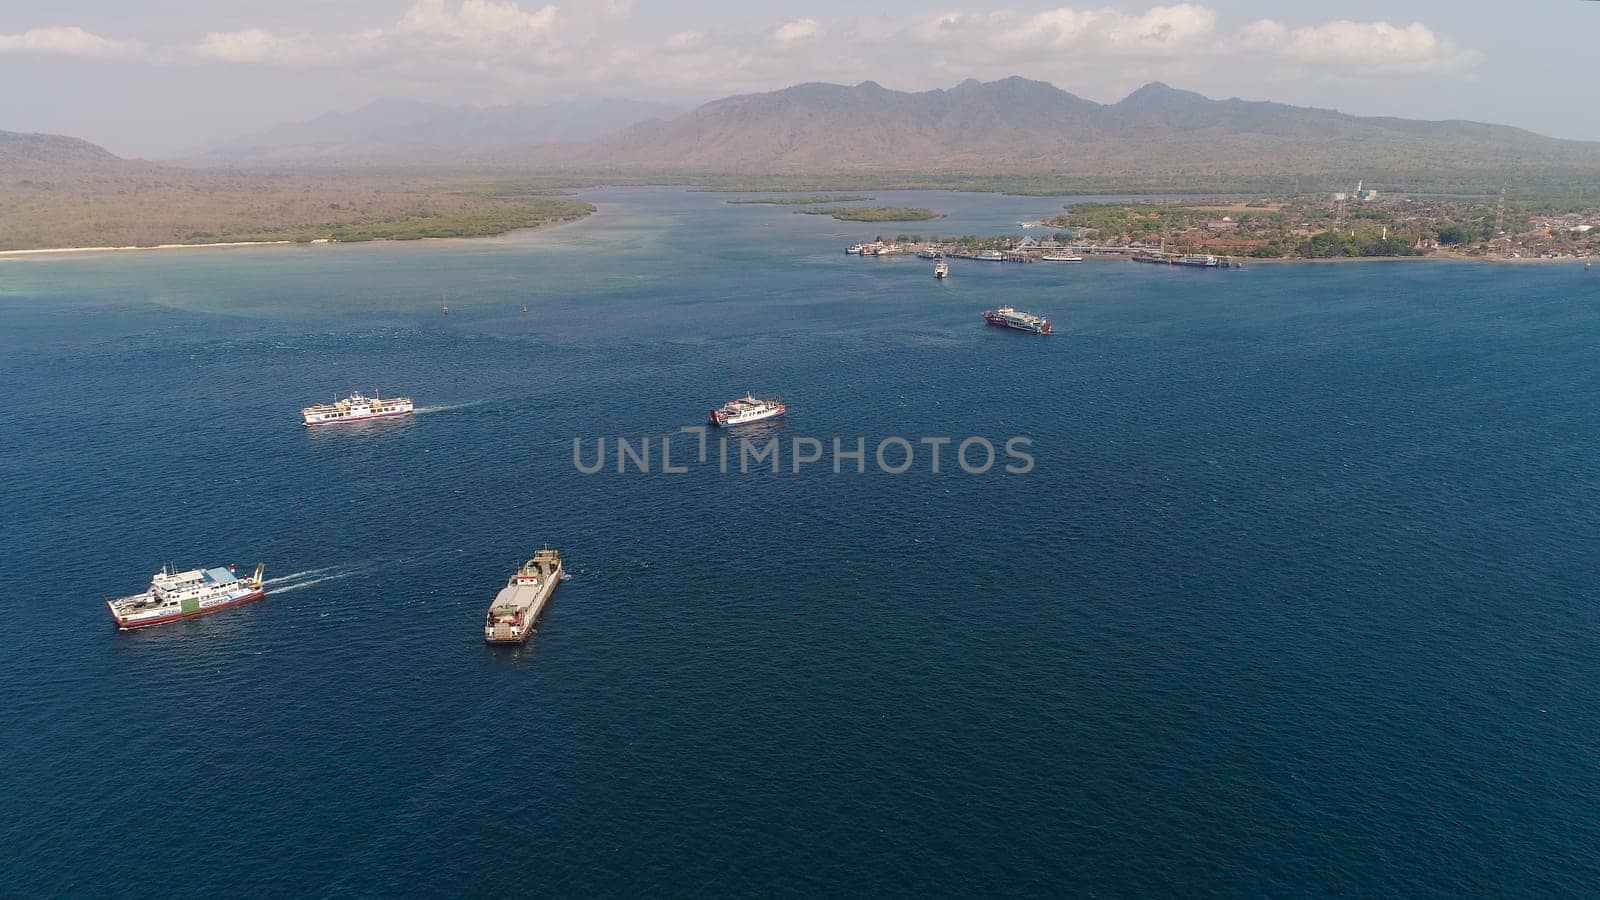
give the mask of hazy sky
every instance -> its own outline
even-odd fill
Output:
[[[1600,42],[1600,2],[1537,0],[1523,3],[1216,0],[1190,3],[873,0],[771,3],[625,0],[5,0],[0,12],[0,129],[65,133],[88,138],[124,155],[172,155],[269,125],[390,96],[482,105],[615,96],[689,103],[804,81],[875,81],[897,89],[924,89],[1016,74],[1048,81],[1091,99],[1110,103],[1146,81],[1159,80],[1207,94],[1332,107],[1351,113],[1490,120],[1562,137],[1600,140],[1595,58]]]

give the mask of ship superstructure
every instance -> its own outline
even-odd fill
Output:
[[[238,578],[233,566],[173,572],[165,567],[153,577],[149,588],[143,593],[106,602],[118,629],[128,630],[152,626],[218,611],[225,608],[259,599],[265,595],[263,578],[264,564],[259,564],[253,574],[246,578]]]
[[[413,400],[408,397],[383,399],[376,397],[369,398],[357,391],[347,397],[330,404],[318,404],[302,409],[303,422],[308,427],[320,425],[408,415],[413,412]]]
[[[540,550],[511,577],[506,586],[497,595],[488,611],[484,628],[484,636],[487,643],[523,643],[529,636],[542,609],[553,594],[564,573],[559,551],[549,548]]]
[[[719,427],[729,427],[783,415],[786,411],[786,407],[778,396],[768,400],[758,399],[748,393],[746,397],[729,401],[719,409],[713,409],[710,414],[710,424]]]
[[[1003,327],[1038,334],[1051,334],[1051,324],[1043,317],[1017,310],[1011,307],[1001,307],[996,310],[987,310],[982,315],[986,322],[992,326]]]

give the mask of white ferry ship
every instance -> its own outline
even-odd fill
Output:
[[[748,393],[746,397],[728,401],[722,408],[712,410],[710,414],[710,423],[717,427],[729,427],[783,415],[787,411],[779,396],[768,400],[761,400]]]
[[[318,404],[302,409],[303,422],[307,427],[319,425],[408,415],[413,412],[413,401],[409,397],[382,399],[375,397],[369,398],[355,391],[348,397],[330,404]]]
[[[1017,310],[1011,307],[1000,307],[999,309],[985,311],[982,315],[986,322],[992,326],[1003,327],[1038,334],[1051,334],[1051,324],[1043,317]]]
[[[1052,262],[1082,262],[1084,257],[1070,253],[1045,253],[1040,257],[1043,261]]]
[[[942,280],[949,276],[949,266],[947,262],[941,260],[934,268],[934,278]]]
[[[542,609],[563,577],[563,567],[558,550],[546,548],[540,550],[514,575],[497,595],[488,611],[484,629],[485,640],[489,643],[520,643],[526,641]]]
[[[165,569],[153,576],[149,589],[138,595],[107,601],[108,608],[118,628],[124,630],[147,627],[218,611],[225,608],[259,599],[265,595],[263,578],[264,564],[259,564],[252,576],[242,579],[237,576],[233,566],[191,570],[174,573]]]

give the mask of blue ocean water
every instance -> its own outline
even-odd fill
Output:
[[[370,895],[1535,895],[1595,893],[1600,847],[1600,544],[1600,276],[1573,265],[1262,265],[1207,273],[1097,260],[1074,266],[955,263],[945,284],[924,260],[847,258],[842,247],[877,230],[674,188],[588,191],[602,212],[575,226],[481,241],[158,252],[0,261],[0,699],[0,894],[33,896]],[[792,413],[753,434],[791,438],[1028,436],[1037,466],[1028,474],[931,472],[925,455],[904,475],[790,471],[578,474],[571,440],[668,435],[743,391],[783,395]],[[266,601],[169,627],[117,634],[100,600],[140,590],[157,567],[260,562],[274,584]],[[561,548],[572,572],[525,648],[485,648],[480,615],[514,566],[545,541]],[[882,230],[991,234],[1060,208],[1061,199],[878,192],[949,217]],[[297,408],[356,388],[414,395],[424,413],[407,420],[307,433]],[[1057,334],[1044,339],[983,327],[980,310],[1005,303],[1050,316]]]

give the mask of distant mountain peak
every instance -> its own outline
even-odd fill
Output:
[[[887,89],[870,80],[851,86],[816,83],[716,100],[675,119],[636,126],[563,151],[524,154],[517,159],[581,168],[738,173],[809,173],[959,172],[977,174],[1036,172],[1183,181],[1231,172],[1257,177],[1272,173],[1367,172],[1386,179],[1410,165],[1436,179],[1444,161],[1458,170],[1487,170],[1502,164],[1511,145],[1532,161],[1600,171],[1600,145],[1539,138],[1500,126],[1477,126],[1365,117],[1269,102],[1213,99],[1154,80],[1109,106],[1086,100],[1046,82],[1015,76],[984,82],[971,77],[948,89],[910,92]]]
[[[1198,93],[1174,88],[1160,81],[1152,81],[1135,90],[1116,105],[1126,108],[1164,106],[1179,104],[1202,105],[1216,102]]]

